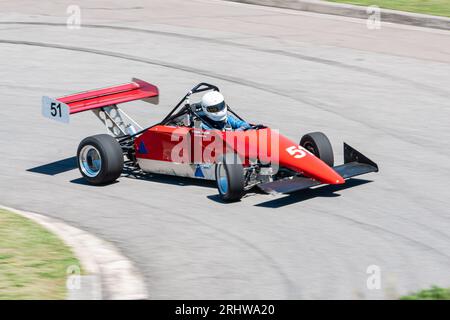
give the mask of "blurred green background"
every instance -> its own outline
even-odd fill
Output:
[[[367,6],[375,5],[382,8],[398,10],[419,13],[435,15],[444,16],[450,17],[450,0],[329,0],[327,1]]]
[[[414,293],[401,297],[401,300],[450,300],[450,288],[441,288],[437,286],[434,286],[429,289],[422,290],[418,292]]]

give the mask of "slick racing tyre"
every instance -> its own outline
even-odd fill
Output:
[[[222,156],[221,156],[216,165],[215,175],[217,186],[219,193],[221,199],[225,202],[235,202],[240,200],[244,194],[244,171],[242,163],[240,157],[233,153],[228,153]]]
[[[90,184],[97,185],[102,185],[110,183],[116,180],[121,175],[123,168],[123,154],[120,146],[116,139],[109,135],[105,134],[100,134],[85,138],[79,145],[77,152],[77,157],[78,167],[82,175]]]
[[[306,134],[302,137],[300,141],[300,145],[309,151],[328,165],[328,166],[333,167],[334,165],[334,159],[333,150],[330,142],[326,135],[321,132],[315,132]]]

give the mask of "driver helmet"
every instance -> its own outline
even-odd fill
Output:
[[[202,110],[207,117],[212,120],[216,122],[222,122],[227,120],[227,106],[221,93],[217,91],[212,91],[203,95],[201,100],[201,104]]]

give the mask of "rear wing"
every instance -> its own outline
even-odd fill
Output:
[[[156,86],[141,80],[133,78],[132,82],[120,85],[78,93],[54,99],[46,96],[42,97],[42,114],[46,117],[61,122],[68,123],[71,114],[73,114],[90,110],[103,122],[107,129],[107,132],[114,136],[118,137],[133,133],[138,129],[143,129],[122,110],[116,105],[136,100],[142,100],[154,104],[158,104],[159,100],[159,91]]]
[[[55,120],[65,122],[69,122],[69,115],[89,110],[100,109],[98,108],[113,106],[123,103],[136,100],[141,100],[158,105],[159,99],[159,91],[156,86],[141,80],[133,78],[131,83],[124,84],[105,88],[87,91],[66,96],[54,99],[46,96],[42,97],[42,111],[43,115]]]

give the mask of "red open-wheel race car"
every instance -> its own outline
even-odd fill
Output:
[[[105,125],[108,134],[100,134],[88,137],[80,142],[77,153],[78,166],[82,175],[90,184],[105,185],[118,179],[125,170],[136,173],[156,173],[210,180],[215,180],[221,199],[228,202],[240,200],[248,190],[257,187],[268,193],[288,193],[323,184],[344,184],[346,179],[366,173],[378,171],[378,165],[348,145],[344,143],[344,164],[335,166],[332,147],[327,137],[321,131],[306,134],[296,143],[274,130],[262,125],[251,125],[244,130],[239,131],[202,129],[199,103],[190,103],[191,96],[206,91],[219,91],[218,87],[205,83],[200,83],[187,93],[162,121],[144,129],[120,108],[119,104],[136,100],[142,100],[157,104],[159,91],[156,86],[138,79],[133,79],[131,83],[95,90],[88,91],[55,99],[42,97],[42,112],[44,116],[67,123],[71,114],[91,110]],[[228,106],[228,112],[238,119],[242,119]]]

